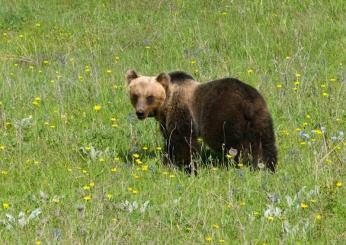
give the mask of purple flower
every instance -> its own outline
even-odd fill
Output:
[[[309,134],[305,133],[305,131],[303,130],[299,132],[300,137],[305,138],[303,139],[309,140],[310,138]]]

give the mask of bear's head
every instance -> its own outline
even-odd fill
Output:
[[[127,79],[130,92],[130,96],[131,102],[136,111],[138,119],[142,120],[148,117],[155,117],[158,111],[163,104],[166,98],[169,87],[170,81],[170,77],[168,74],[164,73],[159,74],[157,77],[145,76],[141,76],[137,74],[134,70],[129,70],[126,74],[126,79]]]

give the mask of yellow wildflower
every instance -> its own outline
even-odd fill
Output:
[[[96,111],[100,111],[102,108],[102,106],[98,104],[94,106],[94,110]]]
[[[325,162],[327,164],[331,164],[333,162],[329,159],[326,159]]]
[[[141,178],[137,175],[133,173],[131,175],[134,179],[138,179]]]
[[[111,172],[116,172],[117,170],[117,168],[115,167],[111,169]]]
[[[9,204],[5,202],[2,204],[3,209],[8,209],[9,208]]]
[[[232,159],[234,156],[230,154],[226,154],[226,158],[228,159]]]
[[[300,206],[303,210],[304,209],[308,208],[308,205],[304,203],[301,203]]]
[[[317,213],[316,215],[315,213],[315,219],[317,220],[321,220],[322,218],[321,214]]]
[[[141,156],[139,154],[135,153],[131,156],[134,158],[139,158]]]
[[[247,72],[248,74],[252,74],[254,72],[253,69],[248,69]]]
[[[88,201],[92,199],[91,195],[86,195],[88,196],[84,196],[83,199],[86,201]]]
[[[213,224],[212,227],[212,228],[219,229],[221,227],[217,224]]]
[[[212,239],[211,235],[207,235],[205,238],[205,239],[207,242],[211,242],[212,240]]]
[[[267,219],[269,221],[273,221],[274,219],[274,217],[272,216],[268,216]]]
[[[39,106],[41,102],[41,97],[37,96],[38,97],[35,97],[32,103],[34,106]]]
[[[258,211],[254,211],[252,212],[253,216],[257,216],[256,217],[260,216],[260,213]]]
[[[56,196],[54,196],[52,200],[52,202],[57,203],[61,202],[60,201],[58,197]]]
[[[336,181],[335,185],[337,185],[335,186],[339,188],[342,187],[342,185],[343,185],[341,181]]]
[[[319,129],[315,129],[314,132],[319,135],[322,135],[324,133]]]

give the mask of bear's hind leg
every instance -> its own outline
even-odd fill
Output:
[[[275,145],[275,144],[268,142],[262,142],[262,154],[263,160],[265,165],[270,171],[275,172],[275,169],[277,161],[277,151]]]
[[[260,168],[260,164],[271,171],[271,172],[275,172],[275,168],[277,160],[277,154],[275,145],[275,141],[271,138],[268,138],[268,135],[264,136],[262,134],[262,137],[257,137],[256,142],[252,144],[252,154],[253,160],[252,165],[254,170]]]

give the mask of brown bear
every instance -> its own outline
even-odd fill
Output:
[[[148,117],[153,117],[159,122],[162,134],[165,140],[165,158],[171,163],[184,168],[190,173],[196,170],[191,157],[201,149],[196,139],[200,136],[211,149],[222,153],[231,151],[236,153],[235,161],[243,160],[245,162],[252,161],[252,168],[256,169],[262,164],[274,173],[277,160],[277,154],[272,119],[263,98],[256,89],[234,78],[228,78],[202,83],[196,82],[193,77],[183,72],[162,73],[157,76],[140,76],[134,70],[129,70],[126,75],[129,86],[131,102],[136,111],[138,119],[142,120]]]

